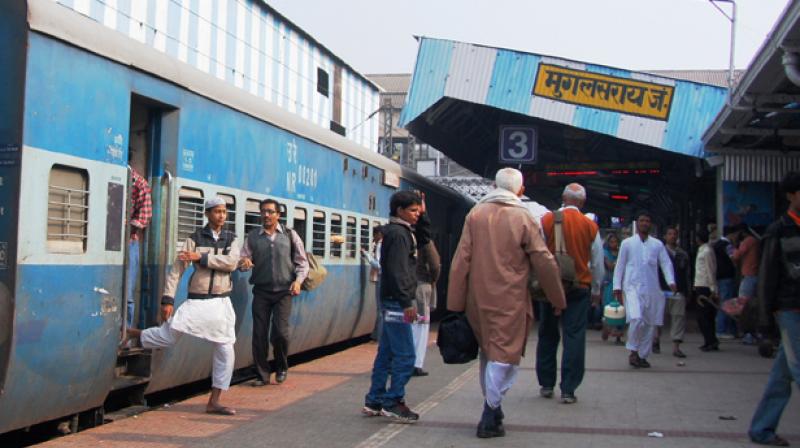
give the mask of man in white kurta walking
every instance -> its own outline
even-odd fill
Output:
[[[233,232],[223,229],[227,215],[226,201],[218,196],[205,201],[205,213],[209,224],[197,230],[186,239],[176,258],[165,284],[161,302],[162,325],[141,330],[130,328],[126,331],[128,339],[139,339],[143,348],[165,348],[174,345],[183,334],[206,340],[214,344],[212,371],[212,389],[206,409],[207,414],[235,415],[235,410],[220,404],[221,391],[229,388],[234,367],[235,315],[229,296],[232,290],[231,272],[235,270],[239,262],[239,249],[241,245]],[[173,315],[175,296],[181,276],[193,263],[194,271],[189,282],[187,300],[180,305]]]
[[[630,350],[629,363],[636,368],[650,368],[647,358],[651,352],[656,327],[662,325],[665,303],[665,298],[659,284],[658,267],[660,267],[670,288],[674,294],[677,289],[675,284],[673,267],[662,241],[649,236],[651,225],[651,216],[645,212],[640,212],[636,221],[636,234],[624,240],[620,248],[613,280],[613,292],[616,299],[626,307],[626,319],[629,325],[626,348]]]

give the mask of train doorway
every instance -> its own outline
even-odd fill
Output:
[[[142,298],[150,293],[146,279],[148,272],[144,269],[148,264],[144,258],[148,241],[152,216],[151,173],[151,163],[154,144],[157,140],[158,127],[157,123],[159,114],[157,109],[145,99],[134,95],[131,100],[128,155],[128,184],[126,202],[126,232],[127,242],[126,246],[123,318],[125,327],[141,327],[143,323]]]

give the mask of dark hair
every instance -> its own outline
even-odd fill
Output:
[[[259,204],[259,211],[261,211],[266,204],[274,204],[277,211],[280,211],[280,206],[279,202],[274,199],[268,198],[267,199],[263,199]]]
[[[396,211],[398,207],[404,209],[414,205],[421,205],[422,201],[420,197],[417,193],[410,191],[400,191],[393,194],[390,199],[390,216],[397,216]]]
[[[696,238],[702,243],[707,243],[709,240],[709,232],[705,229],[701,229],[696,232]]]
[[[651,213],[647,210],[643,210],[645,209],[638,211],[635,216],[635,220],[638,220],[640,217],[645,216],[646,216],[652,220],[653,217]]]
[[[791,193],[797,192],[800,188],[800,172],[793,171],[785,174],[783,178],[780,183],[780,191],[786,194]]]
[[[678,229],[676,225],[669,225],[665,227],[664,232],[665,236],[669,230],[673,230],[677,233],[679,233]]]

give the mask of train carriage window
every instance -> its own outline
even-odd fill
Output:
[[[370,233],[369,220],[363,218],[360,223],[360,241],[361,249],[364,250],[369,251],[370,247]]]
[[[186,188],[180,188],[178,204],[177,235],[176,247],[178,251],[183,250],[183,244],[188,237],[198,229],[203,227],[204,219],[204,201],[202,191],[196,189]]]
[[[227,212],[225,223],[223,228],[230,231],[235,233],[236,222],[236,203],[235,199],[232,195],[224,194],[218,194],[219,197],[225,200],[226,204]]]
[[[346,221],[346,256],[351,259],[356,258],[358,245],[357,242],[357,231],[356,226],[357,222],[356,218],[352,217],[348,217]]]
[[[278,209],[280,213],[280,215],[279,222],[281,226],[286,227],[287,225],[288,220],[287,213],[287,207],[285,204],[279,203],[278,205]]]
[[[325,230],[326,226],[325,219],[326,217],[324,212],[320,211],[315,211],[313,216],[312,241],[312,253],[317,256],[324,257],[325,253]]]
[[[294,213],[293,220],[292,228],[296,231],[301,240],[302,240],[305,247],[309,247],[308,241],[306,237],[306,226],[307,214],[305,209],[301,208],[295,208],[293,212]]]
[[[249,233],[251,230],[259,228],[262,226],[262,221],[259,208],[260,201],[252,199],[246,199],[245,218],[245,234]]]
[[[338,214],[331,214],[331,224],[329,244],[330,244],[329,248],[331,257],[342,258],[342,244],[344,240],[342,233],[342,217]]]
[[[54,165],[50,172],[48,189],[47,238],[47,248],[49,252],[77,254],[86,252],[88,235],[89,179],[87,170],[61,165]]]

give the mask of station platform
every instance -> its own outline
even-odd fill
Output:
[[[285,384],[254,388],[247,382],[235,386],[222,396],[224,404],[238,409],[235,417],[215,416],[203,413],[207,394],[39,445],[43,447],[234,447],[476,447],[480,446],[529,447],[753,447],[746,436],[747,426],[765,385],[773,361],[759,357],[756,348],[732,341],[723,343],[721,352],[703,353],[698,350],[700,335],[691,333],[683,349],[689,357],[681,361],[671,355],[671,346],[662,346],[663,354],[651,356],[652,369],[634,370],[628,366],[626,349],[601,340],[599,331],[587,332],[587,369],[583,384],[577,391],[578,403],[568,405],[540,397],[534,369],[536,336],[533,332],[516,383],[503,402],[507,437],[495,439],[477,439],[475,432],[482,408],[477,362],[463,365],[444,365],[433,342],[429,348],[426,364],[429,376],[412,378],[407,389],[407,403],[422,416],[414,425],[395,424],[382,417],[367,417],[360,414],[377,345],[371,342],[291,368]],[[784,413],[778,433],[800,447],[800,400],[796,393]]]

